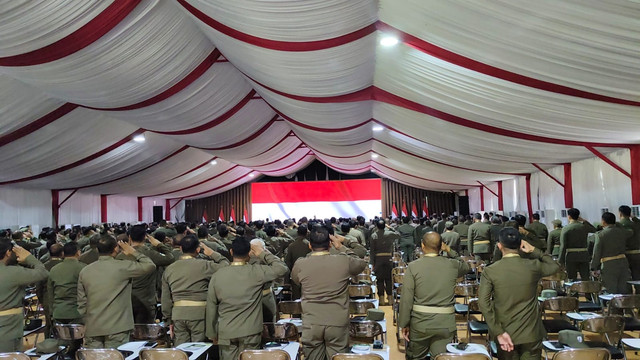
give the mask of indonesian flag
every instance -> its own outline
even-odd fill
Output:
[[[429,212],[427,204],[427,200],[426,197],[423,201],[422,211],[423,217],[427,217],[429,216]]]
[[[207,209],[203,210],[202,218],[202,222],[205,223],[209,222],[208,221],[208,216],[206,210]]]
[[[235,217],[236,219],[235,212],[233,205],[231,208],[230,219],[231,222],[235,222]]]
[[[404,199],[403,198],[402,206],[402,210],[401,214],[404,218],[405,215],[406,217],[408,213],[406,203]]]
[[[248,218],[249,220],[248,215],[246,207],[243,212],[243,221],[246,223],[250,222],[248,220]]]
[[[393,203],[392,210],[391,209],[392,215],[393,218],[397,218],[398,217],[398,213],[395,203]]]
[[[414,217],[418,217],[418,213],[417,208],[415,201],[416,200],[412,200],[412,205],[411,216]]]
[[[219,213],[219,218],[218,220],[222,222],[224,222],[225,221],[223,210],[221,206],[220,215]]]

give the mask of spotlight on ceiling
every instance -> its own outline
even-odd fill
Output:
[[[136,142],[141,143],[145,142],[145,135],[143,134],[139,134],[135,136],[134,135],[133,140]]]
[[[216,165],[217,163],[217,161],[215,160],[213,160],[209,163],[212,165]]]
[[[248,176],[252,178],[256,176],[252,173],[251,172]]]
[[[372,128],[372,130],[377,132],[380,131],[384,130],[384,127],[380,125],[374,125]]]
[[[397,37],[387,35],[387,36],[382,37],[380,40],[380,44],[383,46],[389,47],[398,44],[399,41]]]
[[[378,158],[378,154],[374,153],[372,153],[371,156],[371,158]]]

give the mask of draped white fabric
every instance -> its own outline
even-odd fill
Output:
[[[484,204],[480,204],[478,180],[497,193],[496,181],[503,181],[504,212],[528,212],[525,174],[531,174],[532,211],[563,209],[563,187],[536,168],[537,164],[563,183],[563,163],[573,163],[574,204],[596,218],[600,208],[630,203],[631,179],[596,157],[589,148],[602,152],[627,171],[631,171],[630,145],[640,144],[640,3],[631,1],[500,1],[496,2],[385,0],[319,0],[303,1],[223,0],[83,1],[74,5],[61,0],[4,2],[0,18],[0,185],[25,189],[82,189],[61,208],[61,223],[99,222],[99,194],[109,194],[108,220],[137,219],[137,196],[145,197],[144,220],[152,219],[151,203],[210,196],[266,175],[281,176],[300,170],[316,159],[345,174],[373,173],[413,186],[444,191],[469,189],[471,211],[498,210],[497,196],[485,189]],[[29,208],[28,196],[2,191],[0,201],[10,197]],[[401,40],[396,46],[382,46],[379,41],[392,34]],[[184,216],[184,203],[171,210],[172,218]],[[131,139],[144,133],[143,144]]]

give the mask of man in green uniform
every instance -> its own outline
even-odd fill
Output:
[[[154,273],[155,267],[152,260],[123,241],[117,242],[111,235],[102,235],[97,247],[100,257],[98,261],[86,266],[79,274],[78,283],[78,312],[83,317],[85,325],[85,348],[115,348],[129,341],[129,335],[134,326],[134,322],[131,299],[132,295],[131,279]],[[119,251],[118,247],[122,248],[122,253],[133,256],[135,261],[115,259]]]
[[[479,260],[490,261],[494,245],[491,239],[490,224],[482,221],[482,215],[479,213],[474,213],[474,223],[469,226],[467,237],[468,238],[470,253],[475,256],[476,260],[481,261]]]
[[[469,251],[468,248],[468,231],[471,221],[467,222],[467,217],[461,215],[458,219],[458,224],[454,226],[454,231],[460,235],[460,254],[465,254]],[[470,216],[469,219],[470,221]]]
[[[469,265],[465,262],[457,259],[458,254],[447,245],[435,231],[425,234],[421,244],[424,256],[408,265],[404,277],[398,319],[398,325],[402,330],[403,338],[409,342],[406,351],[406,360],[419,359],[425,359],[430,352],[432,359],[439,354],[446,352],[446,344],[453,341],[456,329],[454,307],[454,292],[457,278],[462,276],[469,271]],[[444,251],[448,257],[438,256],[440,251]],[[452,225],[450,232],[456,234],[452,229]]]
[[[442,242],[458,253],[459,253],[460,249],[460,235],[452,229],[454,229],[453,222],[449,222],[445,223],[445,232],[441,235]]]
[[[366,240],[364,232],[361,229],[358,222],[354,220],[350,220],[348,223],[350,228],[348,234],[356,238],[359,244],[363,246],[364,247],[366,247]]]
[[[99,254],[97,249],[97,245],[101,237],[98,233],[90,237],[89,242],[90,250],[84,253],[79,257],[79,261],[87,265],[92,263],[98,261],[100,255]],[[83,249],[78,249],[81,251]]]
[[[206,334],[208,338],[218,342],[221,360],[237,360],[241,351],[248,349],[259,349],[263,327],[262,301],[263,285],[285,275],[288,269],[284,263],[274,255],[267,252],[259,242],[252,244],[244,237],[239,237],[234,240],[231,250],[233,261],[230,266],[220,269],[212,275],[208,289],[206,315]],[[251,255],[260,259],[260,264],[248,264]]]
[[[547,240],[547,246],[546,253],[551,255],[556,258],[559,256],[560,251],[560,237],[562,230],[562,223],[560,219],[556,219],[552,221],[553,229],[549,234]]]
[[[25,287],[29,284],[46,280],[48,273],[43,264],[23,248],[12,244],[11,239],[1,237],[0,242],[0,353],[22,351],[22,341],[24,321],[23,306],[23,300],[25,296]]]
[[[183,255],[176,261],[165,269],[162,280],[163,287],[161,305],[164,320],[171,325],[174,335],[174,346],[189,342],[201,342],[206,339],[205,330],[205,315],[207,292],[211,276],[218,270],[229,265],[229,261],[222,255],[203,244],[193,235],[187,235],[182,239],[181,244]],[[201,251],[207,259],[198,258],[198,255]]]
[[[391,273],[393,263],[390,261],[392,257],[395,241],[400,238],[400,235],[390,229],[386,229],[386,224],[383,219],[379,219],[376,223],[377,230],[371,235],[370,250],[370,261],[373,266],[373,270],[376,276],[377,288],[380,305],[383,306],[391,303],[393,285]],[[386,290],[387,300],[384,297]]]
[[[45,324],[44,333],[46,337],[50,337],[52,328],[51,305],[47,287],[47,281],[45,280],[36,284],[36,294],[43,307],[43,314],[45,318]],[[50,258],[44,264],[46,270],[49,271],[55,266],[63,262],[63,246],[58,243],[54,243],[49,248]]]
[[[609,293],[616,294],[627,294],[632,291],[627,281],[631,280],[631,275],[628,262],[625,254],[626,250],[626,245],[633,234],[621,226],[616,225],[616,219],[614,214],[606,211],[602,216],[602,222],[603,230],[596,233],[594,248],[594,252],[591,264],[591,269],[596,277],[601,274],[601,278],[603,286]]]
[[[163,232],[168,237],[172,237],[178,234],[179,232],[178,230],[172,227],[170,227],[166,220],[161,220],[159,224],[159,226],[154,233]]]
[[[576,280],[578,271],[582,280],[589,280],[589,268],[590,256],[588,250],[588,243],[587,238],[589,233],[596,233],[596,228],[587,221],[580,217],[580,212],[577,208],[572,208],[567,211],[569,220],[569,224],[562,229],[560,238],[559,263],[565,265],[569,281]]]
[[[526,229],[527,230],[534,233],[536,237],[540,239],[546,243],[548,236],[549,231],[546,225],[540,222],[540,214],[535,212],[532,216],[533,220]]]
[[[351,234],[351,228],[350,223],[346,222],[342,222],[340,227],[341,231],[344,235],[343,245],[352,250],[358,257],[363,258],[366,256],[367,251],[365,247],[360,243],[358,239]],[[357,232],[361,234],[358,230]]]
[[[348,352],[349,330],[349,305],[348,286],[350,282],[350,277],[361,273],[367,265],[366,261],[358,258],[341,244],[342,237],[331,235],[328,229],[322,226],[314,226],[310,236],[310,243],[313,250],[308,256],[297,261],[291,273],[291,279],[302,287],[302,342],[304,355],[306,360],[319,360],[330,359],[334,354]],[[341,253],[332,256],[329,251],[330,246]]]
[[[625,229],[631,232],[632,236],[628,238],[626,246],[626,255],[630,268],[632,280],[640,280],[640,220],[636,217],[631,217],[631,208],[626,205],[621,205],[619,209],[620,220],[619,225]],[[640,286],[634,286],[636,294],[640,294]]]
[[[303,224],[297,228],[297,235],[295,239],[289,246],[285,255],[285,259],[284,260],[289,270],[293,269],[294,264],[298,259],[306,256],[311,250],[309,246],[309,243],[306,239],[308,232],[307,225]],[[299,285],[291,281],[292,296],[292,300],[300,299],[301,295],[301,289]]]
[[[515,215],[515,221],[517,222],[519,231],[521,236],[521,239],[532,245],[537,248],[544,252],[546,249],[547,245],[546,241],[540,238],[534,233],[530,231],[525,228],[526,220],[527,220],[525,216],[521,214]]]
[[[49,302],[52,310],[52,317],[56,323],[69,324],[75,324],[82,323],[82,319],[77,308],[77,292],[79,273],[87,265],[79,261],[80,252],[76,242],[70,242],[64,245],[64,260],[50,270],[49,277],[47,285],[49,298]]]
[[[263,284],[262,299],[262,303],[263,307],[262,311],[263,317],[263,322],[276,322],[277,314],[277,306],[274,293],[273,292],[273,281],[268,281]],[[269,252],[271,252],[270,247],[266,245],[264,240],[260,238],[256,238],[250,241],[251,246],[255,245],[261,248],[265,248]],[[255,256],[251,256],[249,262],[250,265],[259,265],[263,262],[261,259]]]
[[[157,304],[157,274],[154,270],[152,273],[137,277],[132,282],[132,299],[134,318],[135,323],[140,324],[149,324],[154,322]],[[174,260],[174,256],[170,247],[151,236],[146,234],[146,228],[142,225],[136,225],[131,228],[129,236],[130,245],[138,252],[148,257],[155,264],[156,268],[170,265]],[[115,258],[119,260],[135,260],[134,256],[128,256],[122,253]],[[149,241],[150,246],[145,245],[145,239]]]
[[[413,255],[415,248],[415,244],[413,236],[415,229],[410,223],[411,219],[407,216],[402,217],[402,224],[396,228],[396,232],[399,233],[400,237],[398,244],[398,247],[401,252],[403,252],[403,260],[407,263],[413,260]]]
[[[505,227],[500,233],[498,246],[503,254],[502,259],[485,268],[481,280],[478,295],[479,306],[487,322],[490,334],[498,343],[498,359],[503,360],[507,359],[540,360],[542,351],[542,341],[546,333],[541,320],[541,313],[536,295],[538,283],[542,277],[554,274],[561,268],[549,255],[543,255],[542,251],[521,240],[519,231],[513,228]]]
[[[297,227],[298,225],[292,220],[287,220],[286,223],[286,229],[284,230],[291,238],[295,238],[297,235]]]
[[[256,231],[255,232],[255,237],[260,238],[267,241],[268,237],[266,233],[263,229],[265,225],[264,223],[265,222],[260,220],[255,222]]]

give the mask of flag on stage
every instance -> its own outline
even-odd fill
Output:
[[[395,203],[393,203],[392,210],[391,209],[392,215],[393,218],[397,218],[398,217],[398,213]]]
[[[249,219],[248,216],[247,210],[245,207],[243,214],[243,221],[246,223],[250,222],[247,220]]]
[[[402,207],[401,214],[403,217],[408,215],[408,213],[406,203],[404,199],[403,198]]]
[[[208,221],[208,216],[206,210],[207,209],[203,210],[202,218],[202,222],[205,223],[209,222]]]
[[[422,212],[424,217],[428,217],[429,216],[429,212],[427,202],[426,196],[425,199],[423,201]]]
[[[419,217],[418,216],[417,206],[416,205],[415,200],[412,200],[412,205],[411,216],[415,218]]]
[[[233,206],[231,206],[230,221],[235,223],[235,220],[236,216],[235,215],[235,211]]]
[[[224,222],[225,220],[223,211],[222,206],[221,208],[218,221]]]

